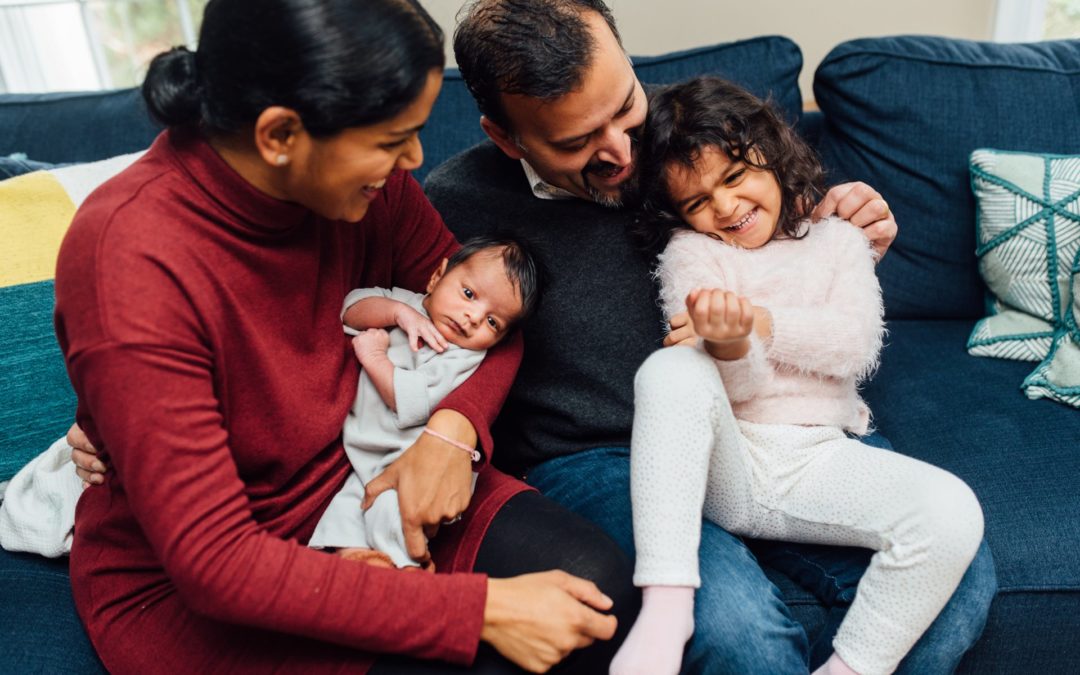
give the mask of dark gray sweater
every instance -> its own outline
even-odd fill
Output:
[[[522,235],[536,244],[549,273],[549,283],[538,312],[524,325],[525,348],[523,364],[495,429],[496,450],[493,464],[517,476],[539,462],[591,448],[614,445],[629,446],[633,409],[633,377],[640,363],[661,344],[665,329],[657,301],[657,291],[649,276],[650,264],[635,247],[626,230],[632,211],[607,209],[583,200],[544,201],[533,196],[520,163],[507,158],[493,143],[485,142],[452,158],[432,172],[424,185],[429,198],[459,240],[501,229]]]

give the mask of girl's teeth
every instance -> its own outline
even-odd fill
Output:
[[[756,211],[757,206],[742,218],[735,224],[723,229],[731,231],[738,230],[742,228],[750,219]]]

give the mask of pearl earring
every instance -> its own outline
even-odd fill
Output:
[[[285,154],[279,154],[275,160],[277,166],[285,166],[289,161],[289,157]]]

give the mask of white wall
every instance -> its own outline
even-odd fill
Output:
[[[614,13],[627,51],[632,54],[648,55],[769,34],[785,35],[799,44],[804,56],[804,66],[800,83],[805,101],[812,100],[812,74],[832,46],[853,38],[905,34],[933,34],[977,40],[991,40],[996,0],[607,0]],[[421,0],[448,34],[448,49],[456,14],[464,2],[460,0]],[[454,64],[451,49],[448,63]]]

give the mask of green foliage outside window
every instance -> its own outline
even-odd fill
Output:
[[[196,36],[207,0],[189,0],[185,3],[173,0],[93,0],[88,4],[95,29],[100,37],[102,52],[113,87],[127,87],[141,83],[150,60],[157,54],[169,48],[186,43],[183,27],[185,20],[190,22]],[[181,14],[186,8],[188,16],[182,18]]]
[[[1044,39],[1063,39],[1080,38],[1080,0],[1049,0],[1047,4],[1045,30]]]

